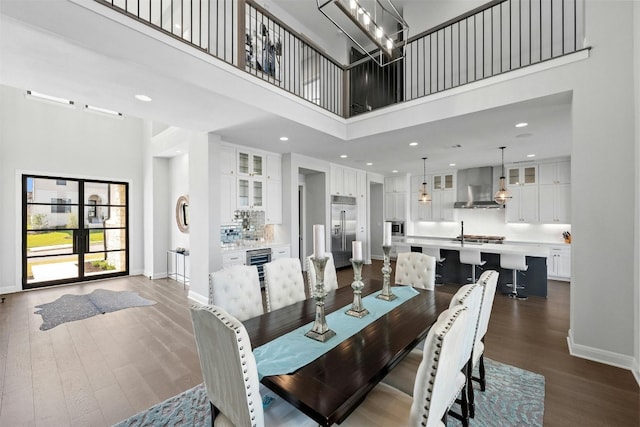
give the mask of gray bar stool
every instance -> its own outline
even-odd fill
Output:
[[[486,262],[481,259],[481,254],[479,249],[461,248],[459,252],[460,256],[460,263],[464,264],[468,264],[472,266],[472,272],[471,283],[476,283],[476,267],[482,267]],[[469,280],[469,278],[466,279]]]
[[[513,279],[512,283],[507,285],[512,290],[506,294],[510,297],[524,300],[528,298],[525,293],[518,293],[518,289],[524,289],[524,286],[518,285],[517,280],[518,272],[522,272],[527,271],[528,267],[525,255],[517,254],[500,254],[500,264],[502,269],[511,269],[513,272]]]
[[[436,281],[435,286],[441,286],[444,284],[439,280],[442,278],[442,274],[439,274],[437,271],[438,268],[442,269],[443,263],[446,258],[441,257],[440,248],[432,247],[422,247],[422,253],[429,255],[435,258],[437,268],[435,276]]]

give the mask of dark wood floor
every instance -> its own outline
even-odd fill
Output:
[[[97,426],[110,425],[202,382],[188,308],[190,304],[182,285],[172,280],[149,280],[142,276],[131,277],[6,295],[6,302],[0,305],[0,426],[40,425],[45,426]],[[549,299],[531,297],[528,301],[516,301],[497,295],[486,341],[486,355],[492,359],[543,374],[546,378],[544,422],[546,426],[640,426],[640,396],[637,384],[629,371],[573,357],[568,354],[566,339],[569,322],[569,283],[549,282]],[[33,314],[35,305],[52,301],[65,293],[85,294],[97,288],[136,291],[142,296],[159,302],[155,306],[128,309],[62,325],[48,331],[40,331],[41,317]],[[363,268],[363,277],[380,277],[381,262]],[[341,286],[349,286],[353,273],[346,268],[338,273]],[[437,291],[453,293],[455,286],[442,286]]]

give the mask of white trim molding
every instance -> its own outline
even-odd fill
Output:
[[[208,305],[208,297],[206,297],[202,295],[191,290],[189,290],[188,297],[189,299],[194,301],[202,305]]]
[[[573,356],[625,369],[632,371],[638,382],[638,364],[632,356],[625,355],[578,344],[574,343],[572,331],[569,329],[567,340],[569,353]]]

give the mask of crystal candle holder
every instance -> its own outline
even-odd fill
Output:
[[[316,272],[316,286],[312,296],[316,301],[316,314],[314,323],[312,329],[305,333],[305,336],[320,342],[325,342],[337,334],[334,331],[328,328],[325,316],[324,302],[326,295],[324,287],[324,272],[328,257],[319,258],[313,257],[311,259]]]
[[[352,305],[350,309],[346,311],[346,314],[354,317],[361,318],[369,314],[369,311],[363,307],[362,303],[362,299],[361,292],[365,284],[362,281],[362,271],[363,261],[359,260],[349,259],[352,264],[354,272],[354,280],[351,285],[353,290],[354,298]]]
[[[390,264],[390,256],[391,246],[383,245],[384,258],[382,271],[383,275],[383,285],[382,292],[375,298],[382,299],[388,301],[396,300],[397,296],[392,293],[390,283],[390,275],[392,271]]]

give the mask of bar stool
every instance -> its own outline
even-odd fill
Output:
[[[434,257],[436,262],[436,272],[435,277],[436,281],[435,286],[441,286],[444,284],[439,281],[442,279],[442,274],[438,273],[438,269],[442,270],[443,262],[447,259],[441,256],[440,248],[432,247],[423,247],[422,250],[423,253],[428,255]]]
[[[481,260],[481,254],[479,249],[473,249],[461,248],[459,252],[460,256],[460,263],[464,264],[468,264],[472,266],[472,272],[471,283],[476,283],[476,266],[480,267],[484,265],[486,261]],[[466,279],[469,280],[469,278]]]
[[[528,267],[525,255],[515,254],[500,254],[500,266],[504,269],[511,269],[513,272],[513,282],[506,286],[511,288],[511,292],[506,293],[509,297],[524,300],[528,298],[525,294],[518,293],[518,289],[524,289],[524,286],[518,285],[517,280],[518,271],[527,271]]]

